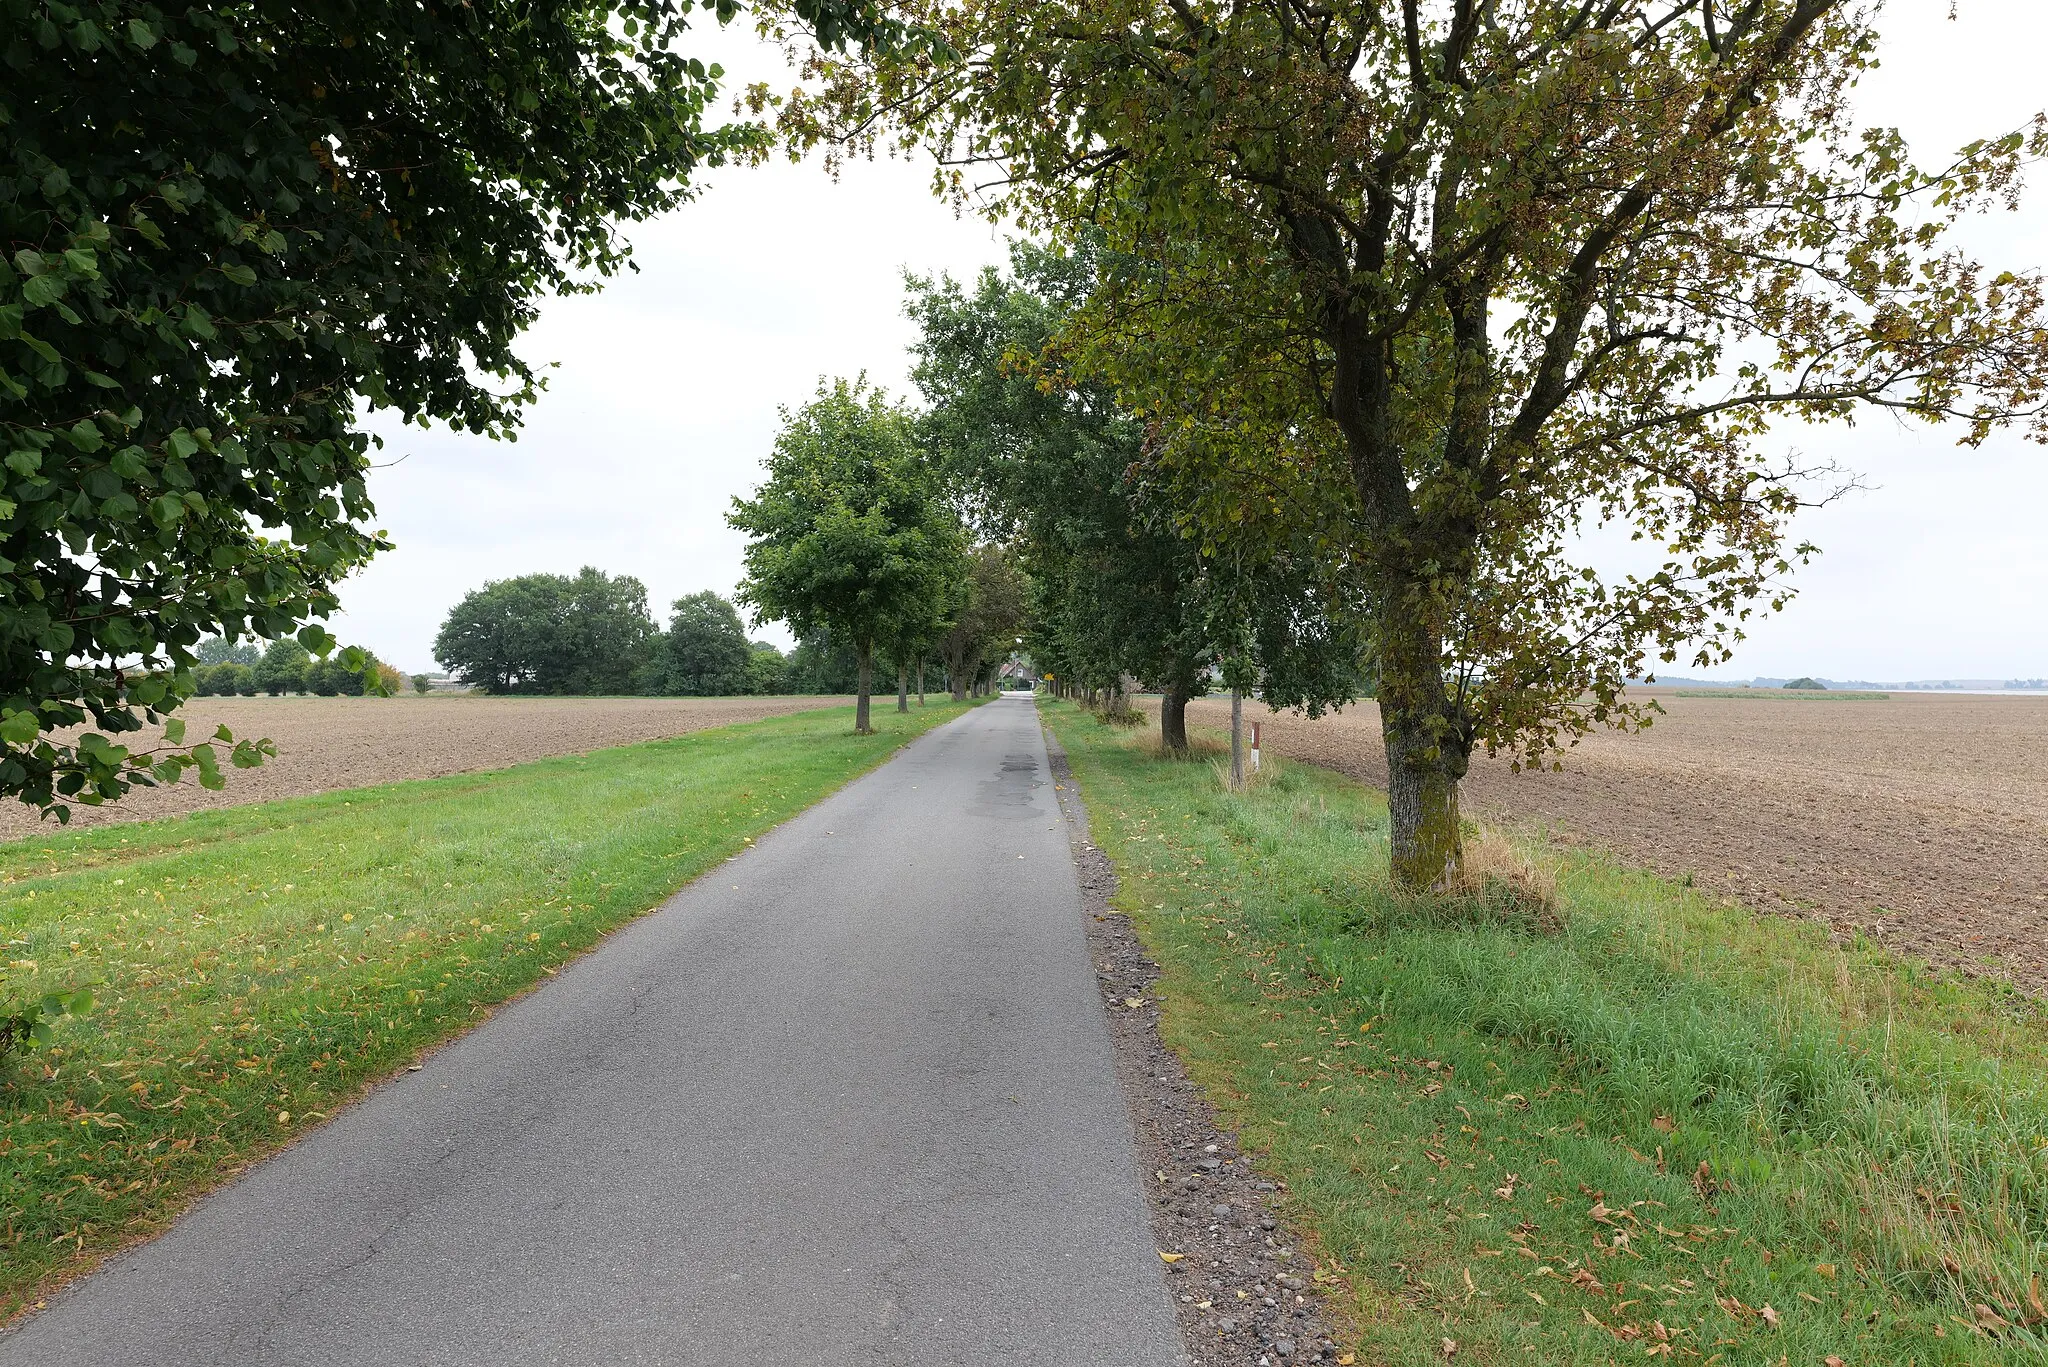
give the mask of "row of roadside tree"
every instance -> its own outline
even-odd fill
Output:
[[[675,600],[666,630],[653,619],[641,581],[587,567],[574,576],[534,574],[489,583],[467,595],[451,610],[435,642],[436,659],[459,681],[490,694],[699,696],[856,693],[861,685],[861,657],[852,636],[822,620],[806,620],[797,646],[787,653],[768,641],[749,638],[738,607],[723,595],[706,590]],[[923,694],[929,681],[963,693],[985,687],[992,672],[1009,654],[1023,603],[1022,579],[996,548],[983,548],[956,567],[966,579],[949,581],[944,631],[900,659],[903,692]]]

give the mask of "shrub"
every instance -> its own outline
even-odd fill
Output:
[[[1782,686],[1785,690],[1825,691],[1826,686],[1812,677],[1802,677],[1790,681]]]

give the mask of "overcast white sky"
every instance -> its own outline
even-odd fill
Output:
[[[632,231],[640,269],[597,296],[551,301],[522,352],[558,367],[517,444],[380,423],[388,444],[371,489],[397,547],[345,586],[336,632],[408,670],[434,669],[431,640],[450,605],[488,579],[591,565],[644,580],[660,618],[674,598],[706,588],[730,594],[739,578],[741,541],[722,521],[732,497],[752,491],[777,428],[777,405],[802,403],[822,376],[864,372],[897,393],[907,389],[901,270],[969,275],[1006,255],[1003,235],[932,200],[926,166],[886,162],[851,166],[836,184],[814,165],[719,171],[696,204]],[[2048,676],[2048,451],[2007,435],[1974,452],[1957,449],[1936,433],[1875,418],[1853,431],[1787,435],[1786,443],[1843,459],[1874,487],[1806,518],[1798,531],[1825,551],[1797,580],[1802,594],[1784,615],[1760,624],[1722,677],[1805,674],[1882,680]],[[1884,68],[1863,87],[1866,121],[1903,126],[1923,161],[2018,125],[2048,100],[2039,58],[2048,48],[2048,7],[2037,0],[1959,0],[1957,22],[1947,20],[1950,0],[1894,0],[1885,21]],[[1970,241],[1993,266],[2048,266],[2048,177],[2020,213],[1982,225]],[[699,48],[749,79],[772,74],[774,58],[740,33],[707,34]]]

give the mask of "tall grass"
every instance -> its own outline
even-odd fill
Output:
[[[1170,1037],[1295,1193],[1326,1254],[1350,1272],[1367,1360],[1441,1362],[1445,1338],[1479,1361],[1606,1362],[1654,1356],[1765,1363],[2042,1362],[2048,1337],[2048,1027],[2039,1004],[1996,986],[1945,979],[1864,946],[1837,948],[1817,928],[1709,904],[1687,890],[1584,854],[1536,854],[1555,869],[1557,917],[1520,919],[1479,897],[1423,904],[1387,886],[1385,809],[1378,794],[1302,764],[1245,796],[1223,792],[1206,766],[1166,765],[1070,711],[1051,709],[1139,927],[1163,964]]]

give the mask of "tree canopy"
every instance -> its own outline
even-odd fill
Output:
[[[856,729],[869,731],[869,703],[874,655],[909,624],[928,621],[957,576],[961,552],[960,527],[916,439],[915,418],[864,380],[821,382],[814,399],[797,410],[783,410],[783,426],[767,463],[767,479],[751,499],[735,499],[727,522],[749,535],[740,600],[756,610],[757,620],[785,620],[801,639],[825,633],[852,646],[858,665]]]
[[[652,661],[658,631],[648,611],[645,587],[632,576],[612,576],[586,566],[575,576],[536,574],[488,583],[466,595],[450,612],[435,640],[435,659],[470,685],[491,693],[624,694],[639,692]]]
[[[929,0],[899,7],[938,34],[937,54],[820,62],[817,82],[783,110],[797,142],[924,144],[953,168],[942,184],[983,189],[986,208],[1070,239],[1096,234],[1110,247],[1098,285],[1068,330],[1076,370],[1100,377],[1152,425],[1145,463],[1202,540],[1259,555],[1277,543],[1356,569],[1365,595],[1389,765],[1395,875],[1415,888],[1439,885],[1461,859],[1456,791],[1477,745],[1539,763],[1591,726],[1640,724],[1645,705],[1622,692],[1650,658],[1709,666],[1726,658],[1751,614],[1783,605],[1790,570],[1806,553],[1787,525],[1800,506],[1838,487],[1825,471],[1802,470],[1771,433],[1785,421],[1848,421],[1874,409],[1950,426],[1967,444],[2010,422],[2047,437],[2048,327],[2040,276],[1984,269],[1949,236],[1959,215],[2013,198],[2024,160],[2048,153],[2048,123],[1968,144],[1947,166],[1918,168],[1896,131],[1857,126],[1849,91],[1874,59],[1873,7],[1836,0],[1533,0],[1513,7],[1448,0],[1328,7],[1277,0]],[[1581,528],[1614,521],[1666,553],[1654,571],[1602,575],[1575,550]]]
[[[337,609],[336,584],[389,542],[372,526],[366,410],[505,437],[538,389],[534,372],[512,347],[546,294],[587,290],[628,263],[617,225],[681,203],[694,171],[761,142],[759,129],[705,123],[720,72],[687,54],[687,23],[699,7],[730,20],[735,0],[580,0],[541,7],[490,0],[455,5],[259,0],[202,5],[120,0],[0,0],[0,743],[0,791],[55,810],[67,796],[97,802],[178,773],[176,759],[49,735],[84,722],[119,737],[160,719],[193,690],[194,647],[207,634],[332,642],[315,623]],[[894,31],[867,0],[796,0],[785,7],[830,46]]]
[[[662,692],[690,696],[712,696],[753,692],[756,648],[748,641],[739,613],[730,601],[710,590],[676,600],[670,626],[661,643]]]
[[[913,376],[933,406],[923,421],[927,437],[983,534],[1014,540],[1031,580],[1029,617],[1033,658],[1041,668],[1087,689],[1119,689],[1126,674],[1162,692],[1161,737],[1172,748],[1186,749],[1185,703],[1206,688],[1211,666],[1229,658],[1243,662],[1241,686],[1263,685],[1275,698],[1316,708],[1356,696],[1363,643],[1346,627],[1349,606],[1299,559],[1271,550],[1252,563],[1187,536],[1172,490],[1149,469],[1146,426],[1104,381],[1074,373],[1065,332],[1098,284],[1098,250],[1087,240],[1071,253],[1024,243],[1013,249],[1011,275],[986,270],[970,291],[949,280],[912,279],[909,312],[920,328]]]

